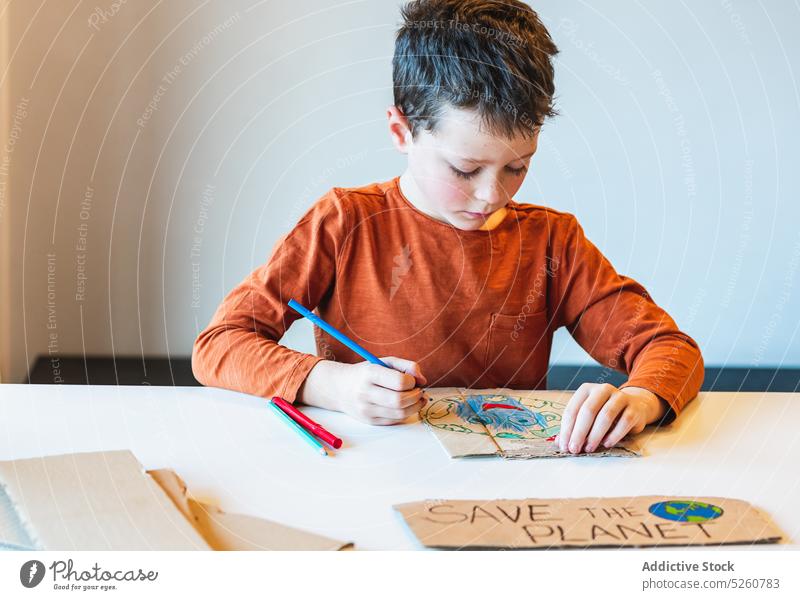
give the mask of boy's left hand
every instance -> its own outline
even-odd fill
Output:
[[[610,384],[584,383],[577,390],[568,403],[562,416],[561,428],[556,440],[560,451],[573,453],[592,452],[601,446],[608,448],[613,446],[629,433],[640,433],[646,425],[659,419],[665,414],[667,407],[665,402],[652,392],[643,388],[631,387],[620,389]]]

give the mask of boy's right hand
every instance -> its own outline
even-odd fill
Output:
[[[353,364],[340,363],[326,360],[318,362],[310,372],[299,393],[299,399],[306,404],[344,412],[363,422],[376,425],[390,425],[400,423],[420,410],[427,403],[420,386],[427,383],[418,363],[395,357],[380,357],[391,369],[365,361]]]

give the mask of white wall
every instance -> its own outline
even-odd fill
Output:
[[[391,58],[398,3],[384,2],[129,1],[117,5],[109,0],[90,4],[12,0],[1,5],[0,19],[9,29],[10,72],[2,82],[11,125],[17,112],[16,143],[9,156],[10,182],[2,219],[12,267],[1,285],[8,294],[9,346],[0,358],[4,380],[21,380],[36,355],[48,353],[189,354],[192,342],[226,292],[269,255],[274,242],[318,196],[332,186],[353,186],[390,178],[403,170],[405,160],[389,145],[384,110],[391,102]],[[619,270],[638,279],[703,346],[708,364],[800,366],[798,267],[800,248],[797,165],[800,154],[798,7],[778,0],[682,4],[606,2],[599,9],[582,2],[534,2],[562,51],[556,64],[560,115],[547,126],[532,172],[517,199],[573,212]],[[553,361],[579,363],[587,357],[566,334],[557,337]],[[309,328],[295,325],[285,342],[313,352]],[[81,254],[86,260],[84,296],[76,298]],[[48,254],[52,254],[51,293],[48,301]],[[84,234],[86,251],[75,249]]]
[[[800,97],[797,80],[800,75],[800,10],[796,3],[774,2],[723,2],[667,3],[654,1],[602,3],[602,11],[584,3],[547,3],[546,20],[562,52],[557,70],[562,117],[552,123],[528,192],[579,216],[589,235],[621,271],[643,282],[652,294],[701,345],[708,365],[799,365],[800,261],[800,172]],[[553,354],[554,360],[574,361],[583,355],[563,330]]]

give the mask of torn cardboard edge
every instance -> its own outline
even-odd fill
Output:
[[[674,546],[712,546],[738,544],[761,544],[778,543],[783,535],[770,519],[746,501],[717,497],[677,497],[637,496],[624,498],[588,498],[500,500],[430,500],[408,503],[394,506],[420,542],[426,547],[444,549],[518,549],[605,548]]]
[[[425,393],[430,401],[420,410],[419,417],[433,433],[451,458],[497,456],[508,459],[557,458],[581,456],[602,457],[637,457],[642,455],[641,447],[635,436],[628,436],[614,447],[589,453],[577,453],[561,452],[552,439],[559,429],[565,404],[553,397],[569,399],[572,392],[558,392],[538,390],[515,390],[507,388],[475,389],[450,387],[451,388],[426,388]],[[512,411],[506,422],[509,426],[504,428],[497,412],[517,410],[522,407],[537,418],[538,423],[531,423],[528,414],[521,415],[523,421],[514,422]],[[489,406],[485,413],[480,411],[476,412],[467,400],[483,397],[487,403],[478,402],[484,407]],[[527,426],[536,431],[540,437],[518,437]],[[497,423],[491,428],[486,425],[497,418]]]
[[[188,492],[186,485],[174,471],[167,469],[146,471],[167,494],[184,516],[214,550],[334,550],[351,549],[354,544],[342,542],[267,520],[246,515],[227,513],[215,506],[195,500]]]
[[[349,548],[353,545],[255,517],[225,512],[214,506],[194,500],[177,473],[168,469],[145,471],[130,450],[119,450],[59,455],[0,462],[0,548],[54,550],[334,550]]]

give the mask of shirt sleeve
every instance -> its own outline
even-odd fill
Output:
[[[349,212],[333,188],[314,204],[290,232],[278,240],[267,262],[249,275],[224,298],[205,330],[200,333],[193,346],[192,367],[195,378],[204,385],[224,388],[268,398],[277,395],[289,402],[294,402],[298,391],[311,369],[324,358],[286,348],[278,343],[291,324],[302,316],[287,306],[292,297],[310,310],[314,310],[331,289],[336,273],[337,262],[349,231]]]
[[[631,278],[618,274],[609,261],[585,236],[582,228],[574,216],[570,215],[566,230],[553,246],[554,263],[549,268],[554,275],[553,293],[554,319],[556,326],[565,325],[573,337],[592,357],[603,365],[628,374],[628,379],[621,387],[633,386],[647,389],[666,401],[670,408],[660,423],[670,423],[689,401],[698,394],[704,375],[704,362],[697,343],[679,329],[668,313],[657,305],[643,286]]]

